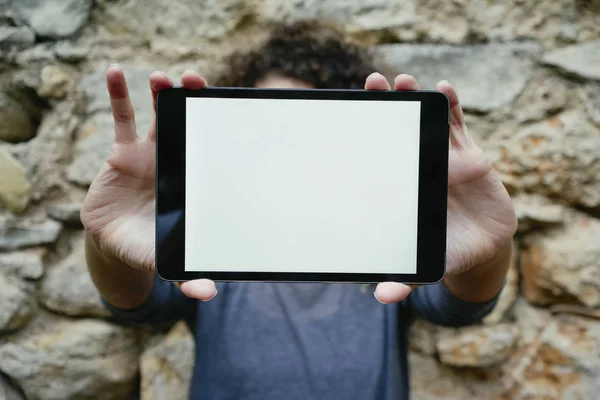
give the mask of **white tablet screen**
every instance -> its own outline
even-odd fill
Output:
[[[185,271],[372,273],[416,274],[418,196],[420,102],[395,101],[299,100],[264,99],[186,98],[186,160]]]

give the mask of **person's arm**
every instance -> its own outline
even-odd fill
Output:
[[[124,263],[116,258],[110,258],[105,256],[98,248],[94,240],[86,232],[85,239],[85,251],[87,264],[92,280],[103,299],[116,307],[124,309],[135,309],[145,302],[153,288],[154,280],[154,273],[134,269]]]
[[[504,285],[512,257],[512,249],[513,243],[511,239],[492,259],[484,263],[478,265],[459,275],[453,275],[445,277],[443,281],[450,292],[463,301],[470,303],[477,303],[486,302],[496,297]]]
[[[106,81],[114,123],[115,134],[111,153],[91,184],[82,206],[81,219],[86,234],[85,243],[86,261],[93,282],[107,308],[119,319],[129,322],[156,325],[161,325],[189,316],[196,306],[196,299],[207,300],[214,296],[216,289],[212,281],[191,281],[180,284],[181,291],[173,284],[156,277],[154,272],[156,187],[155,175],[156,155],[156,125],[152,123],[146,139],[137,134],[133,107],[122,68],[114,64],[106,72]],[[155,111],[158,93],[173,86],[173,82],[163,73],[154,72],[150,77],[151,94]],[[206,81],[197,73],[185,72],[181,79],[182,85],[189,89],[200,89],[206,86]]]
[[[85,243],[87,264],[92,279],[99,292],[104,305],[119,322],[157,326],[166,326],[191,316],[195,308],[195,300],[186,296],[174,285],[161,279],[154,273],[137,270],[125,264],[117,259],[104,256],[90,236],[86,234]]]
[[[446,277],[443,281],[437,284],[418,287],[407,298],[412,314],[438,325],[456,327],[471,325],[479,322],[494,309],[499,295],[504,285],[512,254],[512,242],[502,249],[492,260],[473,267],[463,274]]]

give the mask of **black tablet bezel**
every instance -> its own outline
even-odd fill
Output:
[[[377,91],[355,90],[222,88],[209,87],[198,90],[175,87],[160,92],[157,99],[156,154],[156,216],[175,207],[184,213],[177,226],[159,247],[158,236],[155,257],[156,272],[162,279],[170,281],[184,281],[204,278],[219,281],[325,282],[376,283],[384,280],[416,284],[432,284],[440,281],[445,274],[447,202],[447,176],[449,141],[449,101],[444,93],[437,91]],[[421,105],[419,173],[417,260],[417,274],[350,273],[264,272],[215,272],[185,271],[185,119],[186,97],[289,99],[407,101],[419,101]],[[157,217],[156,235],[159,230]]]

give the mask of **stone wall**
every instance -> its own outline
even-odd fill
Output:
[[[471,133],[487,151],[513,197],[520,222],[514,266],[497,310],[480,326],[456,330],[430,326],[422,321],[415,324],[411,346],[412,382],[415,399],[596,399],[600,388],[600,153],[600,0],[313,0],[0,0],[0,399],[184,399],[193,359],[193,344],[183,324],[167,332],[136,330],[112,323],[99,303],[84,266],[79,208],[89,184],[110,149],[113,132],[103,75],[110,61],[124,65],[142,134],[150,123],[151,105],[147,81],[149,72],[160,68],[176,79],[185,69],[198,70],[210,79],[219,68],[223,55],[259,39],[271,21],[318,17],[336,20],[346,25],[350,34],[368,44],[378,46],[383,58],[398,71],[413,73],[426,89],[445,78],[457,85]]]

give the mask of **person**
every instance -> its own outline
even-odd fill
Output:
[[[123,71],[113,64],[107,71],[106,80],[115,123],[115,141],[112,152],[90,187],[81,212],[86,234],[86,256],[90,274],[107,308],[122,322],[163,326],[185,319],[195,338],[196,351],[190,398],[199,399],[409,399],[408,331],[411,320],[417,316],[435,324],[457,327],[477,323],[494,308],[509,267],[517,221],[510,197],[483,152],[469,135],[456,91],[450,83],[442,80],[436,87],[448,96],[451,109],[447,235],[447,275],[440,283],[413,288],[398,282],[379,283],[372,296],[366,285],[313,283],[252,283],[199,280],[173,285],[154,276],[155,180],[155,129],[153,125],[146,140],[138,136]],[[373,53],[349,41],[341,30],[323,23],[303,22],[275,27],[268,38],[255,49],[232,56],[217,85],[268,88],[364,88],[368,90],[392,90],[386,78],[377,72]],[[151,97],[174,84],[165,74],[156,71],[150,75]],[[198,73],[187,71],[180,78],[184,88],[203,89],[208,83]],[[393,90],[416,90],[420,87],[412,76],[403,73],[394,79]]]

